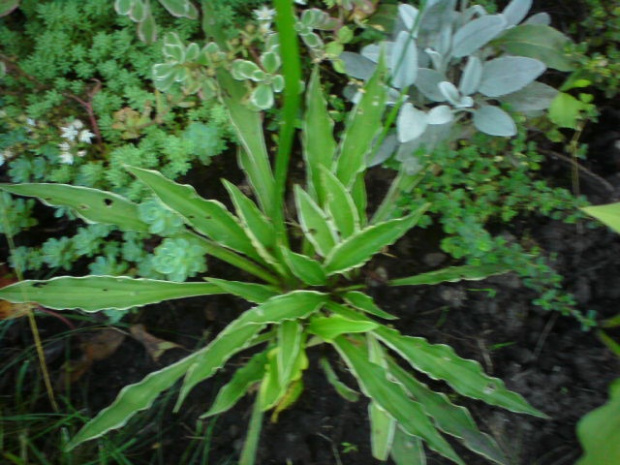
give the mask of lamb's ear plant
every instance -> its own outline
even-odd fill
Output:
[[[171,299],[229,293],[255,304],[236,318],[205,347],[123,389],[115,401],[84,426],[68,446],[72,448],[124,425],[132,415],[151,406],[160,393],[183,379],[176,408],[180,410],[193,387],[215,375],[234,355],[249,349],[251,357],[222,388],[205,417],[228,411],[246,394],[256,396],[247,438],[239,463],[253,464],[264,413],[270,411],[272,422],[302,394],[304,370],[310,369],[307,352],[317,345],[329,345],[353,374],[362,393],[369,398],[372,453],[380,461],[391,457],[399,464],[421,463],[425,446],[458,464],[464,464],[444,435],[454,437],[470,450],[497,463],[508,463],[501,449],[490,436],[479,431],[467,409],[453,404],[451,398],[426,386],[418,374],[444,382],[458,394],[512,411],[545,417],[518,394],[508,390],[501,380],[487,376],[477,362],[460,358],[451,347],[402,334],[392,326],[397,318],[380,308],[366,292],[359,270],[374,256],[412,230],[427,206],[391,219],[373,221],[366,216],[365,161],[377,132],[381,130],[388,90],[382,60],[366,86],[362,98],[350,112],[339,141],[335,138],[317,68],[313,71],[306,88],[302,138],[303,157],[307,176],[305,186],[293,186],[296,221],[285,218],[284,201],[287,169],[295,121],[298,114],[299,59],[291,1],[275,1],[285,82],[283,120],[274,170],[270,166],[259,114],[242,103],[244,90],[223,68],[217,73],[220,93],[242,145],[239,162],[251,185],[255,201],[230,182],[223,181],[235,209],[232,213],[221,202],[201,198],[191,186],[175,183],[156,171],[128,166],[127,171],[144,183],[165,206],[182,217],[186,228],[183,238],[256,280],[234,281],[206,277],[203,282],[175,282],[107,276],[59,277],[44,281],[29,280],[0,289],[0,298],[14,302],[33,301],[52,309],[79,309],[92,313],[104,308],[126,309]],[[147,231],[149,226],[136,215],[137,205],[117,195],[82,187],[42,184],[4,185],[0,187],[13,194],[38,197],[45,203],[70,207],[86,221],[114,225],[128,231]],[[412,286],[467,279],[474,280],[509,271],[503,266],[471,267],[464,265],[387,281],[387,286]],[[351,401],[359,397],[339,379],[326,358],[320,362],[336,391]]]

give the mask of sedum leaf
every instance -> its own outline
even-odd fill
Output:
[[[546,67],[543,62],[533,58],[514,56],[505,56],[488,61],[483,64],[482,77],[478,91],[482,94],[488,97],[498,97],[515,92],[523,88],[532,82],[537,78],[545,71]]]
[[[479,363],[459,357],[450,346],[438,344],[431,344],[423,338],[403,336],[396,331],[385,327],[380,327],[372,333],[393,350],[398,353],[417,370],[421,371],[434,379],[439,379],[448,383],[451,387],[462,395],[482,400],[488,404],[498,406],[514,412],[530,414],[545,419],[546,415],[529,405],[521,395],[508,390],[500,379],[490,377],[484,373]]]
[[[62,184],[34,183],[24,183],[22,184],[0,184],[0,189],[13,194],[39,198],[45,205],[70,207],[80,217],[90,223],[98,223],[114,225],[126,230],[142,232],[148,232],[148,225],[139,219],[137,205],[118,195],[90,188]]]
[[[473,121],[476,128],[482,132],[493,136],[510,137],[517,134],[516,124],[510,115],[499,107],[488,105],[486,105],[474,111]]]
[[[134,0],[115,0],[114,8],[115,8],[116,13],[123,16],[128,15],[133,5]],[[14,0],[15,5],[16,7],[19,2],[19,0],[16,1]]]
[[[149,13],[150,7],[145,3],[141,0],[134,0],[133,4],[129,12],[129,17],[135,22],[141,22],[145,19],[147,14]]]
[[[139,37],[143,42],[150,43],[154,43],[157,39],[157,30],[155,20],[149,6],[146,16],[143,21],[138,24],[137,32]]]
[[[0,298],[12,302],[36,302],[45,307],[58,310],[69,309],[79,309],[89,312],[94,312],[107,309],[125,310],[134,307],[157,303],[167,300],[198,296],[221,294],[221,290],[213,284],[192,282],[183,283],[146,279],[136,279],[128,277],[100,276],[88,276],[84,277],[57,277],[46,281],[28,280],[19,282],[0,289]]]
[[[187,17],[191,10],[191,5],[189,0],[158,0],[166,9],[170,14],[176,17]]]
[[[385,247],[394,243],[416,224],[429,205],[424,205],[413,213],[403,218],[395,219],[369,226],[341,242],[327,255],[324,266],[328,275],[344,272],[361,266]]]
[[[507,25],[506,19],[501,15],[487,15],[478,18],[465,24],[454,33],[453,41],[452,56],[458,58],[464,57],[472,54],[478,50],[500,34],[505,29]]]
[[[262,110],[266,110],[272,108],[274,104],[274,96],[272,88],[269,84],[265,84],[261,83],[253,90],[250,97],[250,101],[258,108]]]

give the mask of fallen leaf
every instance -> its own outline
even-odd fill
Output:
[[[155,362],[158,362],[161,355],[169,349],[182,347],[175,343],[158,338],[148,333],[143,324],[137,324],[130,327],[130,331],[133,337],[143,345],[148,353]]]
[[[119,331],[112,329],[104,329],[99,331],[80,345],[81,348],[86,358],[92,361],[98,361],[103,360],[111,356],[115,352],[125,339],[126,335]]]
[[[0,320],[4,320],[17,318],[22,317],[27,315],[29,311],[37,307],[37,305],[32,303],[12,303],[4,300],[0,300]]]
[[[67,384],[74,383],[82,377],[90,368],[95,361],[103,360],[111,356],[117,350],[127,336],[123,333],[113,329],[104,329],[99,331],[80,344],[82,354],[80,358],[76,360],[69,361],[62,366],[62,370],[57,386],[61,391]]]

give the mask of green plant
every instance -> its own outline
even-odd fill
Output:
[[[601,463],[613,463],[620,460],[620,378],[616,378],[611,384],[609,388],[610,395],[607,403],[584,416],[579,422],[577,428],[577,433],[585,453],[577,463],[579,465],[593,465]],[[620,203],[582,208],[586,213],[597,219],[618,233],[620,233]],[[620,345],[609,336],[603,329],[620,327],[620,314],[602,324],[598,332],[599,337],[610,349],[616,356],[620,357]]]
[[[510,139],[493,137],[480,133],[473,135],[470,140],[461,141],[456,147],[442,146],[431,152],[419,150],[416,155],[422,170],[414,177],[416,184],[401,195],[398,204],[406,207],[428,203],[432,205],[419,223],[422,228],[440,224],[444,234],[440,241],[441,249],[454,258],[464,260],[471,265],[506,263],[523,279],[524,284],[538,294],[534,303],[547,310],[553,309],[567,315],[573,315],[585,327],[592,327],[592,320],[577,310],[575,300],[562,289],[562,278],[549,264],[546,252],[527,238],[518,239],[509,233],[510,223],[516,219],[534,215],[539,215],[573,224],[583,217],[577,208],[586,205],[585,199],[575,197],[566,189],[552,187],[540,177],[539,172],[544,159],[535,142],[528,142],[526,132],[522,127],[517,136]]]
[[[61,2],[24,0],[19,5],[19,10],[0,19],[0,39],[3,45],[0,59],[6,72],[0,79],[0,163],[13,183],[43,182],[66,183],[108,190],[129,196],[132,200],[150,205],[147,190],[135,184],[123,167],[124,163],[161,170],[173,180],[185,174],[196,164],[208,165],[213,157],[225,151],[232,133],[222,115],[226,110],[214,99],[207,105],[180,86],[170,86],[164,95],[153,86],[151,75],[153,65],[162,60],[161,46],[146,46],[135,38],[134,27],[128,19],[118,16],[111,5],[102,6],[101,2],[69,0]],[[72,267],[83,257],[88,257],[90,270],[96,273],[118,271],[158,279],[164,275],[152,267],[153,260],[160,252],[148,234],[135,233],[128,239],[114,227],[82,225],[75,232],[46,243],[30,243],[12,251],[11,262],[34,274]],[[2,203],[9,220],[0,226],[0,231],[15,236],[18,244],[22,242],[18,234],[35,226],[38,221],[30,202],[3,194]],[[159,5],[152,5],[152,13],[163,33],[174,30],[178,37],[187,40],[199,34],[197,22],[184,19],[171,19]],[[174,236],[174,228],[160,224],[154,219],[145,219],[163,240]],[[74,218],[68,210],[56,209],[59,224]]]
[[[577,77],[589,81],[591,85],[600,91],[608,98],[615,96],[620,90],[620,81],[618,77],[620,70],[620,6],[617,1],[607,2],[599,0],[580,0],[580,4],[583,14],[582,20],[572,25],[571,30],[579,39],[578,44],[571,44],[568,52],[571,59],[576,63]]]
[[[373,73],[381,48],[386,48],[388,55],[387,60],[393,89],[392,102],[398,109],[396,139],[401,145],[397,156],[404,164],[411,165],[414,151],[419,148],[432,151],[440,144],[464,137],[463,132],[475,130],[494,136],[510,137],[517,134],[517,126],[512,116],[501,107],[525,114],[536,113],[547,108],[557,93],[556,89],[535,80],[549,67],[564,71],[572,69],[572,63],[563,55],[563,47],[571,40],[548,25],[548,15],[535,15],[521,24],[532,4],[532,0],[512,0],[500,14],[490,14],[481,6],[453,0],[433,0],[424,3],[419,9],[407,4],[400,5],[393,40],[365,46],[360,53],[344,52],[341,57],[350,76],[365,80]]]
[[[184,378],[176,409],[180,409],[191,388],[214,375],[231,357],[244,350],[253,349],[250,359],[220,391],[206,417],[226,411],[248,392],[257,392],[247,438],[239,463],[252,464],[264,413],[272,409],[272,420],[296,400],[303,390],[303,373],[308,367],[307,351],[321,343],[333,348],[354,375],[362,392],[370,399],[369,413],[373,456],[384,461],[391,455],[398,464],[411,463],[411,450],[423,453],[423,443],[456,463],[464,463],[439,431],[458,437],[470,450],[502,464],[507,461],[491,437],[479,431],[467,410],[453,405],[446,395],[434,392],[398,362],[450,385],[457,393],[514,411],[545,417],[517,394],[507,390],[502,381],[485,375],[478,363],[460,358],[449,346],[432,344],[422,338],[406,336],[382,321],[395,318],[379,308],[364,291],[360,270],[364,264],[415,226],[428,204],[390,219],[373,220],[366,217],[365,159],[381,126],[387,93],[384,68],[379,66],[358,104],[350,111],[340,141],[336,142],[316,68],[307,86],[302,141],[307,186],[292,189],[298,219],[289,230],[284,205],[287,169],[299,104],[299,62],[292,7],[287,0],[277,1],[281,59],[285,78],[283,120],[274,169],[269,164],[260,115],[243,104],[244,88],[223,68],[218,69],[219,96],[226,106],[243,148],[238,159],[258,202],[243,194],[234,184],[223,181],[236,213],[229,212],[219,201],[202,199],[192,187],[175,183],[156,171],[129,166],[125,169],[148,187],[165,206],[183,218],[185,225],[180,237],[201,245],[205,252],[262,281],[242,282],[205,277],[205,282],[184,283],[110,276],[60,277],[45,281],[29,280],[0,289],[0,297],[13,302],[34,301],[53,309],[79,308],[90,313],[107,307],[120,310],[176,298],[220,294],[233,294],[256,304],[229,324],[209,345],[123,389],[113,404],[102,411],[71,440],[70,448],[124,425],[136,412],[150,407],[159,394]],[[15,194],[39,197],[46,202],[72,208],[78,216],[95,223],[114,224],[127,231],[146,232],[150,227],[138,216],[138,206],[126,198],[90,188],[65,185],[3,184],[2,189]],[[503,264],[480,267],[455,267],[388,281],[388,286],[406,286],[481,278],[508,271]],[[330,382],[350,399],[351,391],[331,371]]]

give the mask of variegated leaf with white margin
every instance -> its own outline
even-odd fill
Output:
[[[369,361],[368,356],[368,350],[360,339],[356,338],[354,344],[345,337],[341,336],[335,339],[332,343],[355,377],[365,395],[393,417],[407,433],[422,438],[428,443],[429,447],[445,457],[460,465],[465,465],[447,441],[441,436],[423,410],[419,403],[410,399],[400,385],[393,382],[389,379],[387,370],[381,366]]]
[[[533,407],[520,395],[507,389],[502,380],[486,375],[478,362],[461,358],[454,351],[452,347],[440,344],[432,344],[423,338],[403,336],[395,330],[382,326],[373,331],[373,334],[389,347],[403,357],[413,368],[426,374],[433,379],[441,379],[462,395],[481,400],[491,405],[495,405],[517,413],[524,413],[543,418],[547,416]]]
[[[40,183],[24,183],[20,184],[0,184],[0,189],[13,194],[39,198],[45,205],[67,207],[71,208],[76,215],[90,223],[111,224],[125,230],[144,232],[148,232],[148,224],[139,219],[137,205],[123,197],[115,194],[91,188],[62,184]]]
[[[278,295],[255,307],[245,312],[225,328],[209,346],[215,345],[223,351],[220,357],[214,357],[207,353],[197,359],[187,372],[175,409],[178,410],[189,393],[197,384],[213,375],[230,357],[244,348],[246,343],[268,324],[280,324],[284,321],[307,318],[322,307],[328,300],[328,295],[314,291],[296,290],[283,295]],[[253,329],[248,331],[248,327]]]
[[[96,312],[105,309],[125,310],[134,307],[157,303],[167,300],[208,295],[222,294],[223,293],[215,284],[191,282],[184,283],[138,278],[110,276],[96,276],[74,277],[65,276],[52,278],[46,281],[30,280],[18,282],[0,289],[0,299],[15,303],[28,302],[35,302],[47,308],[59,310],[68,309],[80,309],[87,312]]]
[[[345,272],[363,265],[385,247],[394,243],[411,229],[419,220],[430,205],[426,204],[405,217],[386,221],[381,223],[369,226],[358,232],[336,245],[326,257],[324,267],[328,275]]]
[[[295,200],[299,222],[306,238],[314,247],[319,254],[325,257],[331,251],[338,241],[338,236],[334,224],[329,221],[325,213],[308,194],[300,186],[295,186]]]

